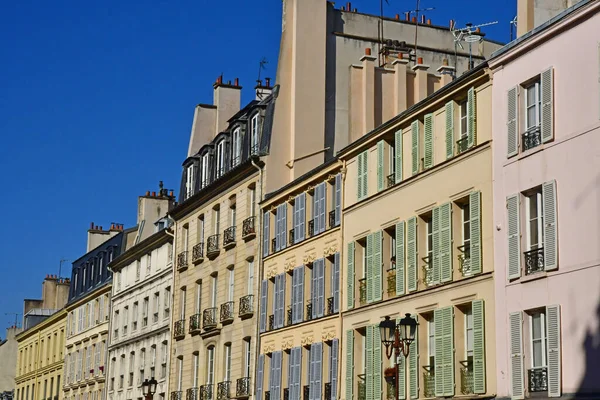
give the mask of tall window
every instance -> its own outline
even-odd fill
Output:
[[[201,162],[202,164],[201,169],[202,167],[201,176],[201,186],[202,188],[206,187],[209,183],[209,154],[203,154]]]
[[[156,292],[154,295],[154,299],[153,316],[153,323],[154,323],[158,322],[159,316],[160,292]]]
[[[179,356],[177,360],[177,389],[178,391],[182,391],[182,383],[183,363],[183,357]]]
[[[144,380],[145,372],[145,366],[146,362],[145,357],[145,353],[146,353],[144,348],[142,348],[140,352],[139,370],[139,374],[138,381],[141,385]]]
[[[199,363],[199,355],[197,352],[193,353],[193,387],[196,388],[199,386],[198,383]]]
[[[247,294],[252,294],[253,292],[254,271],[254,260],[252,260],[254,259],[248,260],[248,266],[247,264],[248,274],[248,281]]]
[[[240,128],[236,128],[233,132],[232,137],[232,167],[236,166],[240,163],[241,159],[241,133]]]
[[[251,154],[253,155],[258,154],[259,147],[258,128],[258,114],[257,114],[252,117],[251,122],[251,139],[250,143],[251,147]]]
[[[231,343],[226,343],[224,347],[225,357],[225,361],[224,359],[225,364],[224,377],[224,382],[229,382],[231,377]]]
[[[436,352],[435,344],[435,322],[433,314],[428,322],[428,348],[429,366],[433,369],[435,365],[435,350]]]
[[[460,135],[461,139],[467,137],[468,135],[468,101],[465,99],[464,101],[460,102],[459,106],[460,108]]]
[[[427,226],[427,255],[429,263],[433,263],[433,219],[430,219],[426,222]]]
[[[225,142],[226,141],[222,140],[217,144],[216,153],[216,178],[218,178],[224,174],[225,170],[224,171],[225,164]]]
[[[256,191],[255,187],[250,187],[249,190],[249,206],[250,204],[249,211],[249,216],[251,216],[251,217],[255,215],[256,203]]]
[[[136,275],[135,277],[136,281],[140,279],[141,271],[141,260],[137,260],[136,263]]]
[[[161,368],[161,376],[162,378],[166,377],[167,367],[168,347],[168,343],[169,342],[165,341],[162,344],[161,355],[162,353]]]
[[[204,233],[205,225],[204,214],[203,214],[199,216],[198,221],[197,229],[198,241],[199,243],[203,243],[204,241]]]
[[[172,288],[168,287],[164,289],[164,313],[163,318],[168,318],[170,314],[170,309],[171,293],[171,289]]]
[[[546,316],[545,311],[538,311],[540,312],[535,312],[530,315],[531,348],[531,362],[532,368],[539,368],[547,366],[546,353],[547,346],[546,323]]]
[[[201,282],[200,280],[196,282],[195,305],[195,314],[200,314],[201,312],[201,304],[202,284],[202,280]]]
[[[123,335],[126,335],[127,333],[128,323],[129,307],[127,306],[125,306],[123,312],[122,319],[123,317],[123,323],[122,321],[123,327]]]
[[[234,270],[235,269],[231,268],[228,273],[229,274],[228,285],[228,301],[231,302],[234,300]]]
[[[465,312],[465,339],[466,359],[468,363],[468,366],[470,370],[472,369],[473,359],[473,342],[474,338],[473,333],[473,318],[472,309],[470,306]]]
[[[189,230],[187,225],[188,224],[184,225],[182,229],[183,237],[183,243],[184,251],[188,251],[189,232]]]
[[[133,352],[130,353],[129,366],[129,373],[128,386],[133,386],[134,375],[135,361],[135,353]]]
[[[185,320],[186,297],[186,287],[182,287],[180,290],[180,320]]]
[[[230,207],[230,224],[229,226],[235,227],[236,223],[236,207],[235,200],[234,200]]]
[[[211,307],[216,307],[217,303],[217,275],[213,275],[212,277],[211,275],[211,281],[212,285],[211,286]]]
[[[151,377],[155,377],[156,376],[155,374],[156,354],[156,345],[152,345],[151,348],[151,360],[150,375]]]
[[[527,229],[527,242],[528,250],[535,250],[543,247],[543,220],[542,197],[541,190],[526,197],[526,207]]]
[[[137,328],[138,310],[138,305],[139,303],[137,301],[133,303],[132,323],[132,331],[135,331]]]
[[[148,322],[149,302],[149,297],[145,297],[143,300],[142,320],[142,327],[143,327],[147,326]]]
[[[525,88],[526,94],[526,105],[525,103],[526,111],[525,115],[526,125],[526,130],[536,127],[540,125],[541,105],[541,89],[540,82],[536,81],[530,85]]]
[[[388,143],[388,151],[389,149],[388,156],[389,163],[388,175],[391,175],[395,173],[396,169],[395,144],[393,140],[392,142]],[[335,199],[335,185],[332,185],[332,199]]]
[[[214,346],[210,346],[207,350],[207,361],[206,368],[207,374],[206,379],[206,383],[210,385],[214,383],[214,362],[215,350]]]
[[[217,207],[213,209],[213,230],[214,228],[213,234],[219,234],[220,230],[220,209]]]
[[[462,240],[465,251],[469,249],[470,239],[470,206],[468,203],[461,207],[462,219]]]
[[[243,373],[244,373],[243,377],[250,377],[250,370],[252,362],[251,357],[251,340],[248,336],[247,338],[244,338],[244,368]]]
[[[146,256],[146,263],[147,261],[146,268],[146,275],[149,275],[151,272],[152,258],[152,254],[150,253],[149,252]]]
[[[186,192],[185,197],[186,199],[192,196],[193,195],[194,179],[194,167],[195,166],[191,165],[187,167],[186,176]]]

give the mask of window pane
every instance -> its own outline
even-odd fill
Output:
[[[538,340],[533,342],[533,367],[538,367],[543,366],[543,359],[542,354],[543,348],[541,340]]]
[[[537,313],[532,315],[532,339],[537,340],[535,339],[540,339],[542,336],[541,326],[542,322],[540,313]]]

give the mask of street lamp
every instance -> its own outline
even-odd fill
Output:
[[[157,382],[154,377],[151,377],[150,381],[146,378],[142,384],[142,388],[143,394],[146,400],[152,400],[155,393],[156,392]]]
[[[395,381],[396,385],[395,391],[397,400],[399,399],[399,391],[397,385],[399,377],[398,359],[401,353],[405,358],[409,356],[410,344],[414,341],[417,324],[416,320],[412,318],[410,314],[406,313],[404,318],[401,319],[398,324],[388,316],[379,324],[381,340],[386,349],[386,355],[388,359],[394,354]]]

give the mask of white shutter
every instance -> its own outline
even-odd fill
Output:
[[[519,141],[518,124],[517,118],[518,114],[518,87],[512,87],[507,94],[507,157],[511,157],[518,154],[518,145]]]
[[[557,239],[558,234],[557,229],[557,206],[556,181],[545,182],[542,187],[543,205],[543,233],[544,243],[543,247],[544,255],[544,267],[546,271],[551,271],[558,268],[558,252]]]
[[[511,373],[510,373],[512,393],[512,399],[524,399],[523,359],[522,336],[522,312],[514,312],[509,315],[510,341]]]
[[[507,225],[508,245],[508,279],[512,279],[519,278],[521,274],[520,230],[519,203],[519,195],[508,196],[506,202],[508,221]]]
[[[551,67],[541,73],[540,83],[541,85],[541,127],[540,127],[542,143],[550,142],[554,137],[553,128],[553,68]]]
[[[553,305],[546,307],[547,331],[547,354],[548,376],[548,393],[549,397],[561,397],[561,335],[560,312],[560,305]]]

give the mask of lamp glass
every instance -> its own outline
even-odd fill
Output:
[[[382,343],[387,346],[392,343],[394,338],[394,334],[396,327],[395,321],[391,320],[389,316],[385,316],[385,320],[381,321],[379,325],[381,338]]]
[[[149,393],[150,395],[154,395],[156,391],[157,386],[157,382],[158,383],[154,377],[152,377],[148,383],[149,383]]]
[[[415,319],[411,317],[411,316],[408,312],[405,317],[400,320],[400,329],[402,341],[403,340],[410,343],[410,342],[414,341],[415,336],[416,332],[417,323]]]

